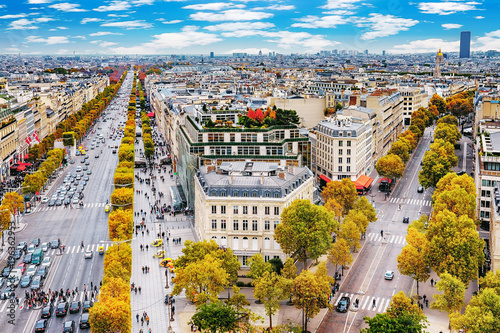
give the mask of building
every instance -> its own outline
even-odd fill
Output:
[[[212,52],[214,51],[210,52],[210,58],[214,58],[214,52]]]
[[[319,81],[315,81],[308,85],[307,89],[307,93],[320,96],[324,96],[328,93],[341,92],[351,88],[355,86],[357,82],[356,80],[347,79],[345,80],[341,80]]]
[[[403,99],[403,104],[402,111],[404,126],[409,126],[411,122],[411,116],[413,112],[417,110],[421,107],[427,107],[429,98],[424,88],[420,87],[403,87],[399,89],[399,90]]]
[[[326,100],[325,98],[305,98],[297,96],[280,98],[270,97],[270,103],[271,107],[276,106],[277,108],[295,110],[297,114],[301,120],[300,127],[311,128],[323,120],[325,116]]]
[[[438,52],[436,55],[435,62],[434,77],[439,78],[441,77],[441,73],[440,64],[444,62],[444,57],[442,52],[440,48]]]
[[[261,253],[266,261],[278,257],[285,261],[286,257],[273,237],[275,229],[280,222],[280,216],[284,209],[297,199],[313,200],[313,189],[314,178],[312,172],[306,167],[298,167],[294,166],[282,167],[275,163],[261,162],[225,162],[218,165],[207,165],[200,167],[195,178],[195,230],[199,239],[214,240],[222,247],[231,248],[243,266],[247,266],[248,260],[254,254]]]
[[[313,150],[315,153],[315,160],[316,167],[314,171],[317,177],[325,182],[347,178],[355,181],[362,175],[368,175],[373,164],[373,138],[372,127],[370,121],[365,121],[348,116],[339,116],[335,117],[331,117],[319,123],[315,128],[315,146]]]
[[[462,58],[470,58],[470,48],[471,36],[471,32],[469,31],[462,31],[460,37],[460,50],[459,57]]]

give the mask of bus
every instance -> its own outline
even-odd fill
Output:
[[[44,258],[44,254],[42,249],[36,249],[33,253],[32,257],[32,261],[31,263],[36,265],[40,265]]]

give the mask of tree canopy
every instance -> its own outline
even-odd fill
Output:
[[[390,154],[382,157],[377,161],[376,165],[376,169],[379,174],[380,175],[391,179],[400,178],[402,177],[404,173],[405,165],[403,161],[400,156],[394,154]]]

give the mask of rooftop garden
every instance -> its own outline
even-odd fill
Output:
[[[242,126],[249,129],[254,128],[268,128],[274,126],[297,125],[301,122],[295,110],[288,110],[278,109],[274,106],[272,110],[269,106],[265,111],[261,109],[252,110],[250,107],[246,115],[238,114],[238,124],[234,124],[230,121],[217,120],[216,122],[209,120],[205,122],[204,127],[208,129],[213,128],[229,128],[240,127]]]

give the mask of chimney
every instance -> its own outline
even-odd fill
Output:
[[[288,172],[293,175],[294,175],[294,166],[292,165],[291,164],[288,168]]]
[[[284,180],[286,180],[285,177],[285,173],[283,172],[278,172],[278,177]]]
[[[216,167],[213,165],[211,165],[207,167],[207,173],[209,173],[216,170]]]
[[[260,180],[260,184],[263,185],[264,185],[264,176],[262,171],[261,173]]]
[[[233,183],[233,176],[234,175],[230,174],[229,179],[229,184],[232,185]]]

